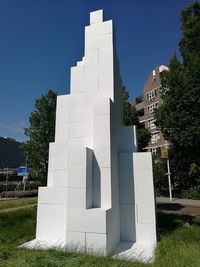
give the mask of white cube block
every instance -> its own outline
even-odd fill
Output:
[[[134,225],[135,219],[135,205],[133,204],[122,204],[124,205],[120,205],[120,211],[121,215],[120,220],[122,222],[132,222]]]
[[[119,189],[120,195],[120,204],[133,204],[135,202],[134,199],[134,192],[133,187],[120,187],[120,191]]]
[[[54,142],[54,155],[58,154],[62,155],[66,155],[67,157],[69,149],[69,144],[68,140],[63,139],[61,140],[57,140],[55,144]]]
[[[52,182],[53,186],[58,187],[65,187],[67,186],[68,178],[69,176],[67,168],[66,170],[59,170],[61,169],[52,171],[53,178]]]
[[[143,204],[138,204],[136,205],[137,209],[137,213],[138,223],[148,224],[152,223],[150,224],[155,224],[155,207],[151,204],[153,203],[150,203],[145,205]]]
[[[84,82],[85,70],[84,66],[79,66],[71,68],[71,78],[70,83],[71,93],[76,93],[85,91],[84,90]]]
[[[66,239],[67,247],[67,251],[83,251],[85,250],[86,234],[83,232],[67,232]]]
[[[107,236],[106,234],[96,233],[86,233],[86,251],[89,252],[95,253],[95,251],[99,251],[103,252],[100,254],[106,254],[107,244]]]
[[[55,140],[58,141],[63,140],[67,140],[69,137],[69,124],[57,124],[56,127],[55,136]]]
[[[136,241],[136,236],[135,236],[136,234],[135,227],[134,223],[130,222],[121,222],[120,225],[120,238],[123,243],[123,241],[125,242]]]
[[[95,50],[90,50],[88,51],[86,56],[85,59],[85,63],[86,65],[90,65],[91,63],[91,65],[98,64],[99,62],[99,49],[93,49]]]
[[[92,12],[90,14],[90,24],[99,23],[99,22],[103,22],[103,10],[100,10]]]
[[[155,224],[136,224],[136,239],[138,243],[156,244],[156,231]]]
[[[99,62],[98,66],[98,70],[99,76],[110,76],[111,78],[112,79],[113,79],[113,75],[114,71],[113,66],[113,61],[112,59],[108,60],[108,58],[106,62]],[[114,91],[113,93],[115,93]]]
[[[86,168],[87,164],[87,152],[86,148],[76,148],[78,149],[74,148],[76,149],[71,149],[69,153],[69,168]]]
[[[51,142],[50,144],[49,142],[49,157],[54,155],[54,151],[55,143]]]
[[[119,179],[120,187],[132,187],[133,189],[133,184],[134,180],[133,171],[132,171],[128,169],[120,169],[119,172],[119,177],[120,177]]]
[[[106,211],[102,209],[96,209],[95,208],[91,209],[84,210],[78,209],[68,209],[67,212],[68,221],[67,222],[67,227],[68,231],[86,232],[101,233],[106,233],[108,229],[105,223],[106,221]]]
[[[39,187],[39,191],[38,204],[66,204],[67,202],[67,189],[64,187]]]
[[[134,153],[133,157],[134,169],[135,170],[152,170],[152,156],[150,152],[142,152],[138,153]]]
[[[100,168],[100,172],[101,182],[100,181],[101,187],[103,187],[111,188],[111,168]]]
[[[87,39],[85,43],[85,51],[87,51],[91,50],[104,48],[111,47],[113,44],[113,39],[112,34],[104,34],[106,35],[92,37],[88,38]]]
[[[136,148],[135,139],[135,131],[134,126],[126,126],[121,128],[121,140],[119,149],[121,153],[126,152],[130,152],[135,151],[136,153],[137,146]]]
[[[110,133],[110,118],[109,114],[104,114],[102,115],[95,115],[94,118],[94,134],[108,133],[108,137]]]
[[[107,34],[111,34],[113,31],[113,24],[111,19],[110,21],[108,21],[101,23],[96,23],[89,26],[86,26],[85,29],[85,36],[86,40],[91,37],[94,37]],[[87,54],[86,52],[86,56],[87,58]],[[111,52],[113,52],[112,49]]]
[[[108,61],[112,62],[114,58],[113,53],[113,51],[111,47],[108,47],[104,48],[100,48],[99,51],[99,63],[106,64],[104,63]]]
[[[150,186],[148,189],[148,185],[143,187],[141,183],[140,185],[136,187],[135,194],[135,199],[137,199],[137,203],[140,204],[145,204],[152,203],[150,204],[154,205],[154,198],[151,197],[155,195],[154,194],[153,186]]]
[[[93,131],[93,127],[92,122],[82,122],[78,123],[71,123],[69,127],[69,137],[71,138],[88,137],[92,136]]]
[[[71,94],[70,97],[70,108],[75,108],[79,107],[78,108],[83,106],[85,105],[84,100],[84,95],[80,94]]]
[[[74,108],[70,110],[70,123],[85,122],[91,122],[93,117],[92,118],[93,113],[93,109],[92,106],[90,107],[86,107]]]
[[[60,106],[57,106],[56,119],[56,124],[68,124],[69,122],[69,108],[66,108],[62,106],[58,107]]]
[[[78,61],[77,64],[77,66],[83,66],[84,64],[84,62],[82,61]]]
[[[86,192],[85,188],[80,188],[70,187],[72,188],[68,188],[67,195],[67,206],[68,208],[77,209],[86,209],[87,205],[86,196]]]
[[[99,89],[99,80],[97,75],[95,75],[87,73],[85,77],[84,83],[84,87],[83,91],[80,91],[85,93],[90,92],[97,92]]]
[[[70,105],[70,97],[71,99],[70,95],[60,95],[62,96],[57,96],[57,109],[59,109],[61,107],[68,109]]]
[[[94,104],[94,115],[97,115],[110,114],[110,98],[100,98],[96,99],[96,100]]]
[[[83,168],[69,168],[68,171],[68,177],[67,186],[70,187],[85,187],[86,189],[86,183],[87,169]]]
[[[103,30],[103,33],[106,34],[111,34],[113,31],[113,22],[114,21],[111,20],[103,22],[102,26]]]
[[[48,170],[47,181],[47,187],[52,187],[53,185],[53,180],[54,176],[53,175],[53,171]]]
[[[133,170],[133,154],[131,153],[119,153],[119,169],[122,170],[128,170],[132,172]]]
[[[110,144],[110,140],[111,142],[109,132],[102,132],[98,134],[97,133],[94,139],[94,148],[109,148],[111,143]]]
[[[41,223],[37,223],[36,234],[36,238],[39,240],[49,240],[60,243],[65,240],[66,232],[66,206],[63,204],[57,204],[59,205],[53,204],[40,204],[38,205],[37,218],[37,222]]]
[[[111,156],[110,149],[95,149],[94,153],[97,161],[100,168],[107,168],[111,166]]]
[[[68,168],[68,157],[64,155],[62,155],[56,154],[54,157],[54,170],[67,170]]]
[[[53,171],[55,169],[54,162],[54,157],[53,156],[49,156],[48,165],[48,171]]]

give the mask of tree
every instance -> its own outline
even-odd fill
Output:
[[[138,145],[139,151],[141,151],[147,146],[149,141],[150,141],[151,135],[148,129],[142,128],[139,122],[138,112],[137,111],[135,107],[128,102],[129,94],[125,87],[123,87],[123,119],[124,125],[128,126],[132,125],[136,125],[137,127],[137,131]]]
[[[56,102],[57,94],[50,89],[47,94],[42,96],[36,100],[35,105],[35,109],[30,115],[29,120],[30,126],[27,128],[25,128],[25,135],[29,137],[29,139],[24,145],[27,162],[30,167],[35,174],[39,177],[44,184],[45,184],[47,178],[48,166],[48,157],[49,143],[54,141],[55,133],[55,122],[56,106]]]
[[[138,115],[135,107],[130,104],[128,100],[129,96],[129,94],[125,87],[123,87],[123,119],[124,125],[128,126],[133,125],[134,125],[138,126],[139,124]]]
[[[185,174],[185,183],[188,187],[188,177],[190,169],[194,164],[200,166],[200,102],[200,21],[200,3],[196,2],[182,10],[181,19],[181,23],[182,37],[179,44],[181,59],[180,61],[175,54],[170,61],[169,66],[169,71],[162,72],[161,80],[162,86],[163,104],[155,111],[156,125],[160,128],[164,135],[165,139],[169,140],[172,145],[172,151],[171,156],[174,161],[174,172],[176,177],[179,172],[179,182],[181,183]]]

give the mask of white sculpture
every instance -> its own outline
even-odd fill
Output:
[[[70,250],[74,248],[88,252],[103,254],[112,252],[118,256],[148,260],[152,258],[156,242],[155,209],[152,170],[152,161],[150,153],[137,153],[135,127],[123,127],[122,122],[122,84],[119,73],[119,65],[115,53],[112,20],[103,22],[103,11],[101,10],[90,13],[90,25],[85,28],[85,55],[77,65],[71,68],[71,82],[69,95],[58,96],[57,101],[55,142],[50,144],[49,158],[48,182],[47,187],[39,187],[36,239],[23,245],[27,247],[66,247]]]

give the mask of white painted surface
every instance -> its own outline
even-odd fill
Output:
[[[113,36],[113,24],[111,20],[103,23],[103,11],[100,10],[90,13],[90,25],[85,28],[85,55],[82,60],[77,62],[77,66],[71,67],[71,75],[70,94],[58,97],[57,101],[55,142],[50,144],[49,155],[48,186],[40,188],[38,202],[37,227],[36,239],[23,245],[30,248],[39,247],[45,248],[52,247],[65,247],[69,250],[77,249],[100,254],[104,254],[114,251],[120,257],[139,259],[140,254],[144,254],[145,260],[151,259],[156,242],[155,211],[151,153],[136,153],[137,147],[136,129],[132,126],[126,127],[122,125],[122,83],[114,51]]]

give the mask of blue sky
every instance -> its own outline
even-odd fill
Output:
[[[162,64],[167,65],[174,51],[178,51],[178,41],[181,35],[179,18],[181,9],[189,5],[193,1],[179,0],[105,0],[0,0],[0,136],[8,136],[21,141],[25,140],[23,127],[28,125],[28,118],[34,107],[34,100],[51,89],[56,90],[59,95],[69,93],[70,67],[83,57],[84,41],[84,27],[89,24],[89,12],[102,8],[107,19],[113,19],[116,29],[117,52],[120,62],[121,75],[124,83],[130,94],[130,102],[136,95],[141,95],[144,83],[151,70]]]

